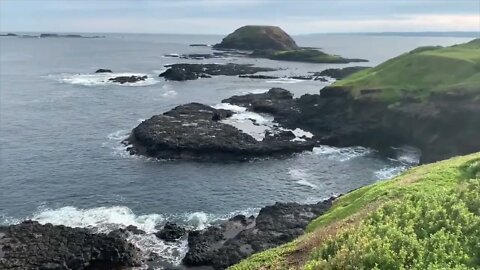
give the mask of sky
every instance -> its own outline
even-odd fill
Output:
[[[0,32],[84,32],[97,33],[170,33],[193,34],[226,34],[243,25],[251,24],[262,25],[277,25],[292,34],[351,32],[403,32],[426,31],[480,31],[480,0],[305,0],[0,0]]]

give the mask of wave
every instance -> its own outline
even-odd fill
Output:
[[[346,161],[372,153],[372,150],[368,148],[358,146],[352,147],[348,147],[342,148],[324,145],[317,147],[313,148],[313,153],[317,155],[321,155],[333,160],[336,160],[342,162]]]
[[[305,81],[305,80],[296,79],[288,78],[278,78],[280,79],[267,80],[266,83],[284,84],[290,84],[297,83]]]
[[[389,179],[399,175],[406,170],[414,166],[418,165],[420,161],[421,151],[415,147],[407,146],[403,146],[399,147],[394,147],[395,152],[395,158],[389,158],[391,165],[374,172],[375,176],[379,179]]]
[[[66,83],[70,84],[88,86],[92,87],[93,86],[120,85],[118,86],[146,86],[153,85],[159,83],[159,80],[155,79],[155,77],[147,74],[135,73],[96,73],[94,74],[70,74],[50,75],[49,77],[54,79],[62,83]],[[133,83],[126,83],[122,84],[110,81],[108,80],[111,78],[118,77],[120,76],[149,76],[146,80]]]

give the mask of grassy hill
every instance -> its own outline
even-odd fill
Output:
[[[412,51],[389,60],[373,68],[361,71],[335,83],[332,87],[341,87],[350,90],[353,95],[358,98],[365,97],[382,99],[387,100],[394,100],[403,97],[408,97],[418,99],[423,99],[429,96],[432,92],[457,90],[468,91],[476,91],[480,92],[480,39],[475,39],[468,43],[446,47],[421,47]]]
[[[480,152],[470,155],[458,157],[412,169],[393,179],[364,187],[349,193],[337,199],[333,207],[326,213],[310,223],[307,229],[309,233],[288,244],[255,255],[230,268],[235,270],[252,269],[480,269]]]

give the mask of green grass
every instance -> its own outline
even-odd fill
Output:
[[[475,91],[480,92],[480,39],[476,39],[468,43],[446,47],[421,47],[412,51],[389,60],[373,68],[361,71],[335,83],[332,85],[349,89],[354,97],[359,98],[366,96],[372,99],[372,96],[362,94],[362,90],[369,89],[377,89],[382,90],[377,93],[373,97],[381,100],[394,101],[406,96],[422,100],[428,97],[433,91],[450,91],[454,90]]]
[[[480,152],[468,155],[414,168],[391,180],[381,182],[355,190],[337,199],[330,210],[310,223],[307,228],[307,234],[288,244],[254,255],[231,268],[236,270],[251,269],[286,269],[290,268],[319,269],[472,269],[480,267]],[[300,265],[292,263],[292,257],[298,257],[299,253],[304,260]]]

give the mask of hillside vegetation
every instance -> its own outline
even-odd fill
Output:
[[[443,91],[460,90],[469,92],[474,91],[480,92],[480,39],[475,39],[468,43],[446,47],[421,47],[385,62],[373,68],[361,71],[335,83],[332,87],[340,87],[350,90],[355,97],[372,97],[388,100],[394,100],[401,97],[408,97],[422,100],[437,91]]]
[[[470,155],[458,157],[412,169],[393,179],[364,187],[349,193],[337,199],[330,210],[310,223],[307,229],[309,233],[288,244],[255,255],[230,268],[235,270],[248,269],[479,269],[480,265],[480,152]]]

